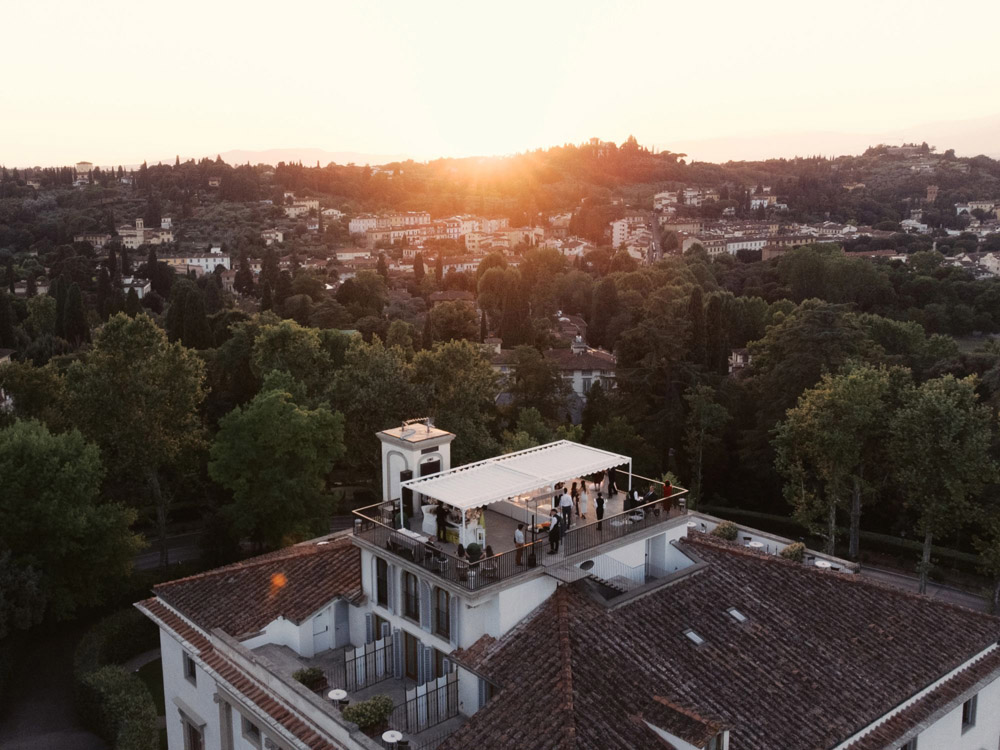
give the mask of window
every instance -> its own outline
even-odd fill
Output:
[[[710,739],[704,750],[724,750],[724,734],[720,734]]]
[[[188,681],[195,685],[197,684],[197,676],[196,665],[193,659],[185,652],[183,655],[183,665],[184,675]]]
[[[703,638],[698,634],[692,630],[689,629],[684,631],[684,635],[694,643],[700,646],[705,642]]]
[[[740,623],[746,622],[748,618],[741,612],[735,608],[731,608],[726,611],[735,620]]]
[[[419,622],[420,617],[419,608],[419,598],[418,579],[410,572],[404,571],[402,575],[403,579],[404,616],[412,620]]]
[[[584,377],[582,381],[582,387],[584,393],[588,393],[591,388],[592,382],[590,378]]]
[[[978,695],[971,698],[962,705],[962,731],[963,733],[975,726],[977,709]]]
[[[900,746],[899,750],[917,750],[917,739],[918,738],[914,737],[904,744],[905,745]]]
[[[193,724],[185,720],[184,723],[184,737],[185,743],[184,750],[204,750],[204,744],[201,730]]]
[[[450,595],[446,590],[439,588],[434,588],[434,595],[433,633],[446,639],[450,639]]]
[[[383,558],[376,558],[376,599],[378,604],[384,607],[388,607],[388,564]]]
[[[243,737],[256,747],[261,747],[261,731],[259,727],[245,717],[242,717],[242,733]]]

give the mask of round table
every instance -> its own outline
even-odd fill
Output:
[[[339,701],[343,700],[347,698],[347,694],[346,690],[340,689],[333,689],[328,692],[327,697],[332,701]]]
[[[402,733],[396,730],[388,730],[382,734],[381,739],[386,743],[393,744],[397,743],[403,739]]]
[[[686,524],[687,528],[694,528],[698,525],[694,522],[687,522]]]
[[[831,563],[825,560],[816,560],[815,566],[820,568],[827,569],[831,568]]]
[[[755,549],[763,549],[765,545],[761,542],[753,541],[749,543],[748,542],[748,547]]]

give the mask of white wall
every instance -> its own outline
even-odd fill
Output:
[[[214,701],[216,686],[214,679],[200,668],[196,666],[196,684],[192,684],[184,675],[184,649],[178,641],[161,629],[160,638],[164,684],[166,719],[169,750],[184,750],[184,729],[175,699],[179,698],[195,715],[192,719],[205,722],[203,729],[204,747],[217,748],[221,746],[218,705]]]
[[[963,734],[961,729],[962,713],[962,705],[958,706],[918,735],[918,750],[933,750],[937,748],[952,750],[977,750],[981,748],[997,748],[1000,737],[1000,680],[996,680],[979,692],[976,725]]]

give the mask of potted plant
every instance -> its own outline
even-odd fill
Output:
[[[391,715],[394,707],[392,698],[387,695],[377,695],[366,700],[347,706],[342,711],[342,715],[345,720],[355,723],[362,731],[370,732],[384,725]]]
[[[734,541],[737,539],[739,532],[739,527],[731,521],[724,521],[711,531],[711,535],[730,541]]]
[[[313,692],[319,692],[325,689],[328,685],[327,679],[323,671],[318,667],[310,667],[295,671],[291,676]]]
[[[466,548],[466,552],[471,563],[476,563],[483,555],[482,547],[476,542],[469,544]]]

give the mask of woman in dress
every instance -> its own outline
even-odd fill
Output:
[[[582,519],[586,520],[588,507],[588,497],[586,481],[585,479],[581,479],[578,507],[579,514]]]
[[[572,484],[570,493],[572,501],[575,508],[575,513],[577,517],[580,517],[579,490],[576,482],[574,481]]]

